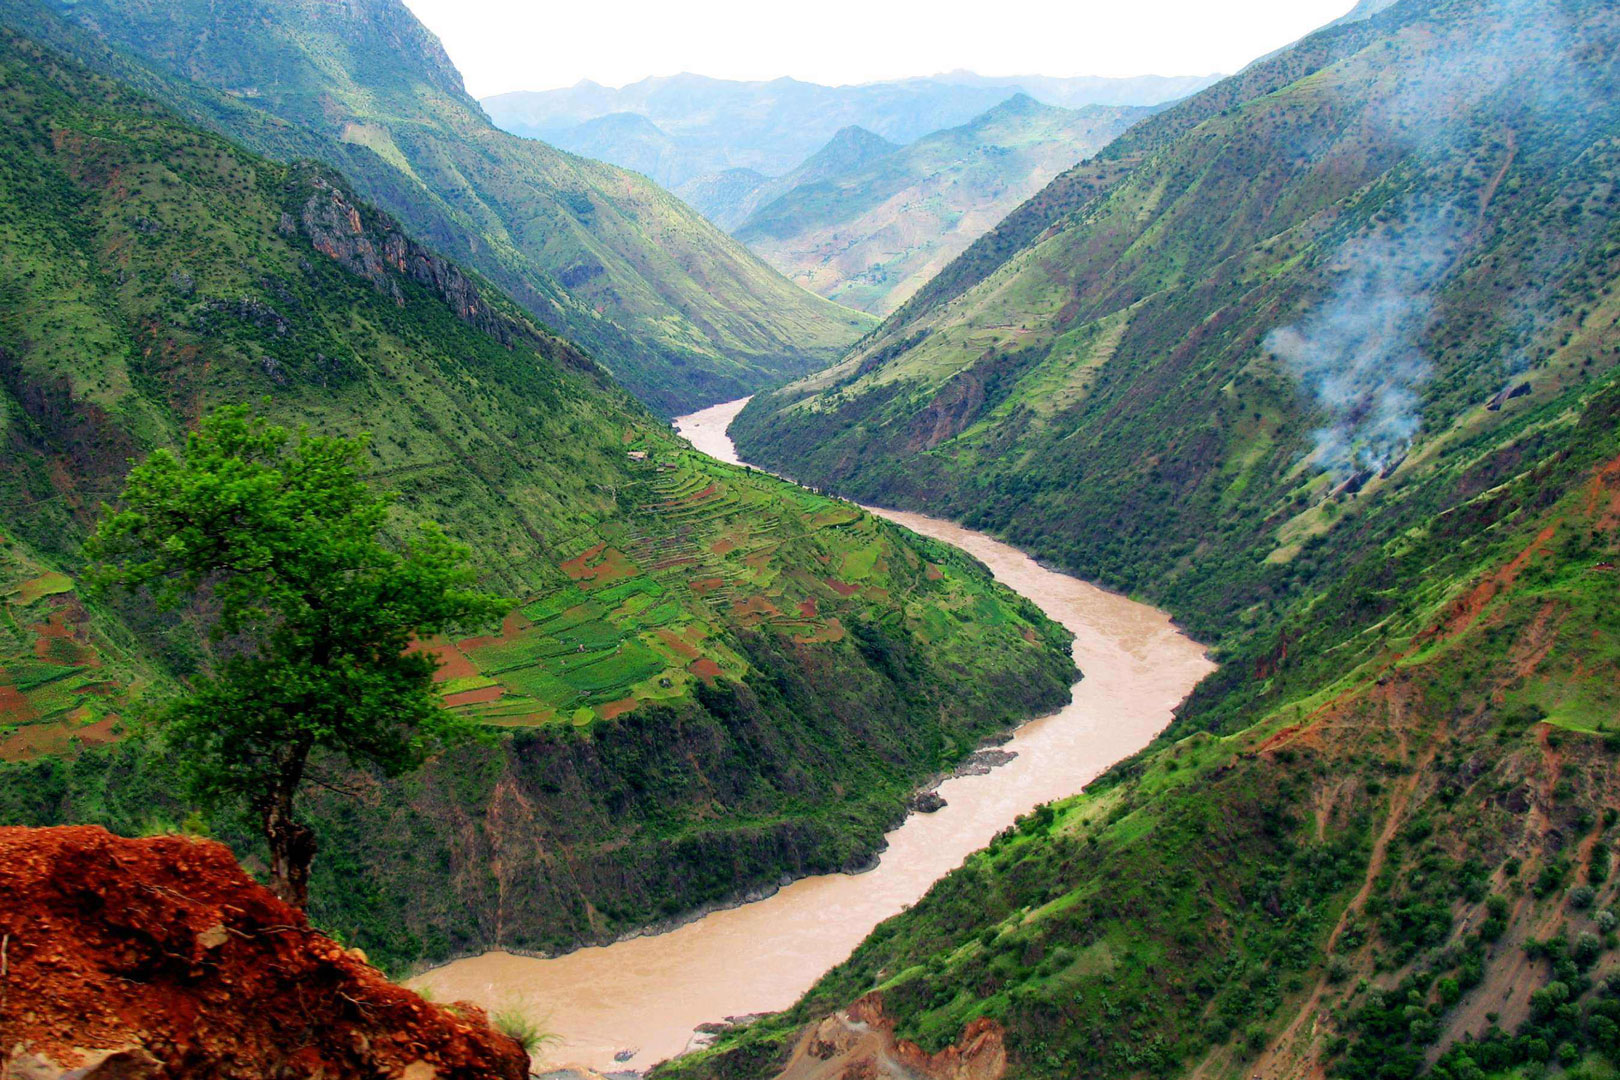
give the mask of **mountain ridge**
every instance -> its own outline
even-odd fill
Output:
[[[962,125],[932,133],[892,151],[818,177],[809,168],[761,190],[760,204],[733,234],[793,279],[843,304],[881,314],[893,310],[987,229],[1074,161],[1094,152],[1154,110],[1091,105],[1075,111],[1042,104],[1018,92]]]
[[[8,0],[2,12],[9,22],[121,77],[130,79],[190,117],[274,158],[320,157],[342,169],[363,195],[397,214],[423,240],[486,274],[543,322],[590,348],[626,384],[666,413],[745,393],[764,381],[824,364],[867,327],[863,318],[803,294],[683,205],[644,179],[499,132],[472,98],[431,34],[396,0],[372,0],[340,10],[322,3],[252,4],[227,8]]]
[[[1131,79],[994,79],[958,72],[833,88],[790,78],[753,82],[716,79],[690,74],[648,78],[617,89],[590,83],[551,91],[506,93],[483,99],[485,110],[505,129],[554,141],[570,150],[567,131],[604,113],[631,111],[645,116],[686,147],[685,159],[655,180],[673,189],[733,168],[745,168],[776,178],[799,165],[844,126],[860,125],[891,141],[905,144],[929,133],[963,124],[1015,93],[1024,91],[1055,105],[1072,108],[1096,103],[1123,107],[1158,105],[1208,85],[1211,78],[1149,76]]]
[[[768,177],[750,170],[729,170],[725,173],[699,178],[681,186],[676,192],[718,225],[734,232],[757,210],[801,185],[836,178],[901,149],[901,145],[890,141],[858,125],[849,125],[837,131],[829,141],[794,169],[778,177]]]

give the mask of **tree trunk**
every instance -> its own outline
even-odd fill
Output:
[[[282,900],[301,911],[307,907],[310,867],[317,848],[315,831],[294,819],[294,798],[307,759],[308,747],[294,748],[287,761],[283,762],[275,788],[261,803],[264,832],[270,852],[270,888]]]
[[[291,818],[290,810],[273,803],[265,815],[264,829],[270,852],[271,890],[290,905],[301,910],[307,908],[310,867],[317,848],[315,831]]]

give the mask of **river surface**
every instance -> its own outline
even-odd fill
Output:
[[[687,1048],[696,1025],[733,1015],[780,1010],[793,1004],[824,972],[843,960],[877,924],[920,899],[928,888],[1020,815],[1039,804],[1073,794],[1112,764],[1145,746],[1171,719],[1171,711],[1213,667],[1201,647],[1174,627],[1166,614],[1039,565],[1021,551],[957,524],[911,513],[874,509],[873,513],[971,552],[1005,583],[1076,634],[1073,655],[1084,676],[1066,708],[1021,726],[1004,748],[1018,757],[985,775],[948,778],[937,789],[948,805],[933,814],[912,814],[893,832],[876,868],[860,875],[836,874],[800,879],[761,901],[711,913],[675,930],[541,960],[494,951],[425,973],[411,985],[430,988],[437,1001],[471,1000],[493,1011],[520,1008],[559,1038],[537,1054],[548,1065],[576,1064],[603,1071],[642,1070]],[[725,430],[747,399],[723,404],[677,419],[677,428],[697,448],[728,462],[739,463]]]

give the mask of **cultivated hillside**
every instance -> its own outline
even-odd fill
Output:
[[[750,404],[733,429],[745,457],[872,499],[941,508],[1093,577],[1172,600],[1200,632],[1231,639],[1311,580],[1299,553],[1355,531],[1364,507],[1403,504],[1400,492],[1448,458],[1453,441],[1605,377],[1612,358],[1565,353],[1566,337],[1606,329],[1609,150],[1620,116],[1613,91],[1607,6],[1518,0],[1439,0],[1401,4],[1368,21],[1334,28],[1133,128],[1097,157],[1066,173],[968,250],[838,367]],[[1520,7],[1545,15],[1546,26],[1516,43],[1514,28],[1535,22]]]
[[[1029,817],[872,937],[788,1016],[763,1022],[675,1071],[732,1077],[770,1075],[788,1062],[802,1026],[877,990],[895,1033],[928,1054],[969,1033],[1003,1040],[1010,1077],[1453,1077],[1608,1076],[1620,1052],[1613,851],[1620,740],[1620,393],[1617,12],[1588,0],[1406,0],[1369,19],[1330,28],[1142,124],[1019,209],[896,314],[851,362],[745,411],[735,431],[745,454],[876,499],[949,510],[1081,572],[1158,599],[1218,648],[1222,669],[1200,686],[1161,741],[1075,798]]]
[[[930,134],[884,156],[863,160],[845,153],[854,167],[805,169],[804,175],[784,177],[739,227],[733,233],[783,273],[812,290],[848,306],[877,313],[891,312],[971,243],[1060,172],[1108,143],[1149,111],[1135,108],[1095,106],[1073,111],[1046,106],[1019,94],[962,126]],[[834,157],[836,142],[816,158]]]
[[[653,408],[673,412],[736,396],[770,380],[815,369],[834,358],[867,327],[863,319],[798,290],[683,204],[640,176],[502,132],[488,121],[435,39],[398,0],[365,0],[340,6],[314,0],[207,5],[99,0],[71,4],[54,0],[5,0],[0,20],[51,40],[92,66],[130,80],[195,120],[275,158],[319,157],[341,168],[363,196],[395,215],[422,241],[489,276],[543,323],[580,343]]]
[[[141,602],[95,603],[77,589],[80,542],[134,457],[180,441],[184,428],[217,403],[248,401],[279,421],[329,435],[368,432],[371,476],[398,494],[397,525],[431,517],[469,545],[488,585],[519,599],[516,610],[484,636],[423,643],[440,654],[445,705],[492,725],[499,736],[444,756],[415,777],[391,784],[324,762],[308,808],[321,836],[312,916],[392,968],[482,947],[559,948],[602,939],[792,875],[867,859],[917,783],[997,729],[1064,700],[1071,671],[1061,632],[959,553],[888,526],[857,509],[694,453],[574,346],[542,329],[491,284],[424,247],[323,165],[281,165],[189,125],[146,97],[5,30],[0,53],[0,438],[0,809],[4,823],[99,822],[126,832],[176,827],[188,817],[160,742],[136,734],[140,711],[208,657],[188,618],[159,619]],[[202,823],[257,857],[253,837],[228,818]]]

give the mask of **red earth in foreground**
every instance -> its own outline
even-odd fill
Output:
[[[520,1080],[527,1075],[528,1056],[514,1040],[491,1029],[483,1012],[471,1005],[436,1006],[389,982],[361,958],[310,927],[306,918],[244,874],[225,845],[186,837],[119,838],[98,827],[28,828],[0,827],[0,1080],[211,1078],[389,1078],[393,1080]]]

